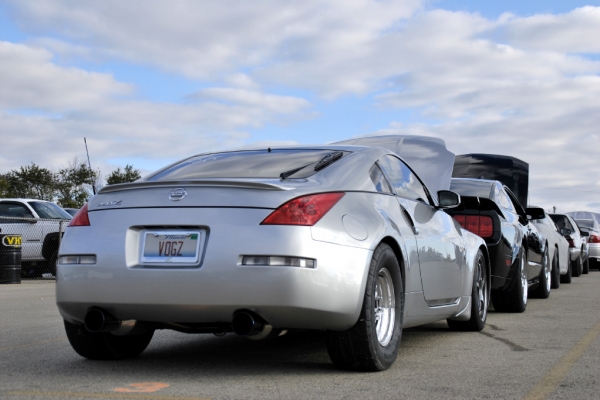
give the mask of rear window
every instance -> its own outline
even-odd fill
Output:
[[[469,196],[476,197],[491,198],[491,195],[493,186],[493,182],[472,180],[452,179],[451,181],[450,190],[455,192],[462,196]]]
[[[166,169],[150,177],[147,181],[180,180],[210,178],[244,178],[279,179],[282,173],[298,169],[297,172],[289,174],[289,178],[306,178],[316,173],[315,168],[316,164],[330,154],[335,153],[341,153],[333,150],[311,149],[296,149],[274,150],[255,150],[208,154],[192,157]],[[350,153],[341,152],[343,157]],[[335,162],[340,158],[335,158]]]
[[[574,232],[574,228],[569,221],[568,218],[562,215],[550,215],[556,226],[560,229],[568,229]]]
[[[594,220],[575,220],[575,221],[579,227],[594,229]]]

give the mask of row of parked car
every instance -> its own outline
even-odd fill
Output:
[[[68,339],[77,354],[90,359],[122,359],[137,356],[148,346],[156,329],[170,329],[187,333],[211,333],[220,336],[231,332],[257,340],[276,337],[292,330],[324,330],[331,361],[341,369],[375,371],[387,369],[396,359],[403,329],[446,319],[450,329],[480,331],[486,324],[490,301],[497,312],[525,312],[529,296],[547,298],[552,290],[589,269],[595,232],[577,226],[578,216],[548,214],[540,207],[527,207],[528,164],[511,157],[479,155],[454,156],[440,139],[393,135],[361,138],[320,146],[297,146],[201,154],[187,158],[132,183],[105,186],[70,220],[57,255],[56,296]]]

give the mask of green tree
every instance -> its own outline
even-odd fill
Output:
[[[6,179],[4,175],[0,174],[0,198],[6,198],[10,197],[8,181]]]
[[[141,178],[141,174],[139,170],[134,170],[131,165],[127,164],[123,171],[119,168],[118,168],[110,173],[107,178],[106,181],[108,185],[131,182]]]
[[[18,170],[13,170],[4,175],[5,184],[8,188],[6,191],[9,197],[26,198],[32,198],[51,201],[54,199],[55,185],[55,174],[46,168],[42,168],[33,163],[30,166],[22,167]]]
[[[75,158],[67,167],[60,170],[56,175],[56,196],[59,205],[63,207],[81,208],[91,195],[91,183],[96,180],[97,176],[96,172],[92,171],[85,163],[81,163]]]

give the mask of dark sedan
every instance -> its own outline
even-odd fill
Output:
[[[491,261],[492,289],[491,298],[496,311],[523,312],[526,308],[528,294],[534,297],[545,298],[549,297],[551,268],[548,255],[547,241],[534,225],[529,223],[524,209],[510,189],[497,180],[458,178],[452,178],[451,190],[461,195],[461,206],[445,212],[451,215],[466,229],[481,236],[488,246]]]

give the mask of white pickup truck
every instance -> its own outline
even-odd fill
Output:
[[[65,228],[72,216],[57,205],[51,202],[33,199],[0,199],[0,234],[22,234],[22,263],[35,266],[39,262],[49,265],[48,272],[54,274],[55,262],[59,245],[60,232],[64,232]]]

